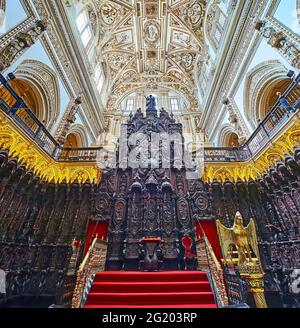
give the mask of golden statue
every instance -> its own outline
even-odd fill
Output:
[[[250,291],[253,295],[257,308],[266,308],[267,305],[264,293],[264,273],[260,261],[258,245],[255,222],[252,217],[247,227],[244,227],[243,218],[240,212],[237,212],[234,221],[233,228],[226,228],[218,219],[216,222],[220,243],[225,264],[234,262],[232,258],[233,246],[235,244],[238,254],[238,269],[242,278],[246,280]],[[230,258],[228,260],[228,253]]]
[[[247,227],[244,227],[243,222],[243,218],[240,212],[237,212],[234,220],[234,224],[232,228],[226,228],[218,219],[216,222],[219,237],[223,255],[225,262],[229,251],[232,251],[232,243],[236,246],[238,253],[238,264],[240,265],[248,261],[253,263],[252,253],[254,253],[256,259],[259,260],[259,254],[255,223],[252,217]]]

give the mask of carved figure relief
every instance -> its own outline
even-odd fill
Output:
[[[114,221],[117,226],[123,225],[122,224],[125,218],[125,210],[126,210],[125,206],[125,202],[122,200],[118,200],[115,205],[115,208]]]
[[[150,20],[145,23],[144,29],[145,41],[146,45],[151,46],[155,46],[158,42],[160,38],[160,27],[158,22],[154,20]]]
[[[179,199],[177,204],[178,214],[178,218],[181,224],[185,227],[188,225],[190,220],[189,215],[188,204],[186,200],[184,199]]]

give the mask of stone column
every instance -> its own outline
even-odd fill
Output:
[[[298,70],[300,69],[300,37],[288,28],[282,24],[276,19],[272,17],[268,17],[262,21],[258,21],[255,26],[255,27],[268,42],[268,44],[274,48],[277,52],[289,62],[291,66]]]
[[[134,112],[139,108],[143,108],[143,99],[144,95],[143,91],[139,91],[138,93],[137,91],[137,97],[136,108],[134,108],[133,112]]]
[[[162,107],[166,109],[166,110],[170,107],[168,103],[168,92],[161,92],[161,106],[159,107]]]
[[[223,100],[223,104],[225,105],[229,115],[229,121],[234,127],[237,134],[239,138],[239,142],[241,145],[245,143],[247,139],[250,135],[250,133],[245,123],[243,118],[240,113],[238,108],[235,103],[233,99],[229,98],[224,98]]]
[[[79,97],[72,101],[71,101],[66,110],[63,117],[59,127],[58,128],[55,137],[57,141],[62,146],[65,142],[69,131],[72,124],[74,124],[76,119],[76,114],[78,113],[79,107],[81,103],[81,97]]]
[[[118,130],[119,118],[115,118],[115,121],[113,135],[116,136],[117,136],[118,132]]]
[[[45,31],[48,25],[43,21],[36,21],[30,28],[24,31],[21,31],[14,36],[5,46],[0,49],[0,72],[2,72],[9,67],[29,48],[36,42]]]

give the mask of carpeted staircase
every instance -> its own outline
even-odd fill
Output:
[[[113,271],[106,271],[97,273],[91,289],[86,301],[85,308],[172,308],[216,308],[214,297],[206,273],[198,271],[173,271],[151,272]]]

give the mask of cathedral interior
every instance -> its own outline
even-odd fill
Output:
[[[300,308],[300,0],[0,0],[0,308],[121,308],[155,307],[166,308]]]

